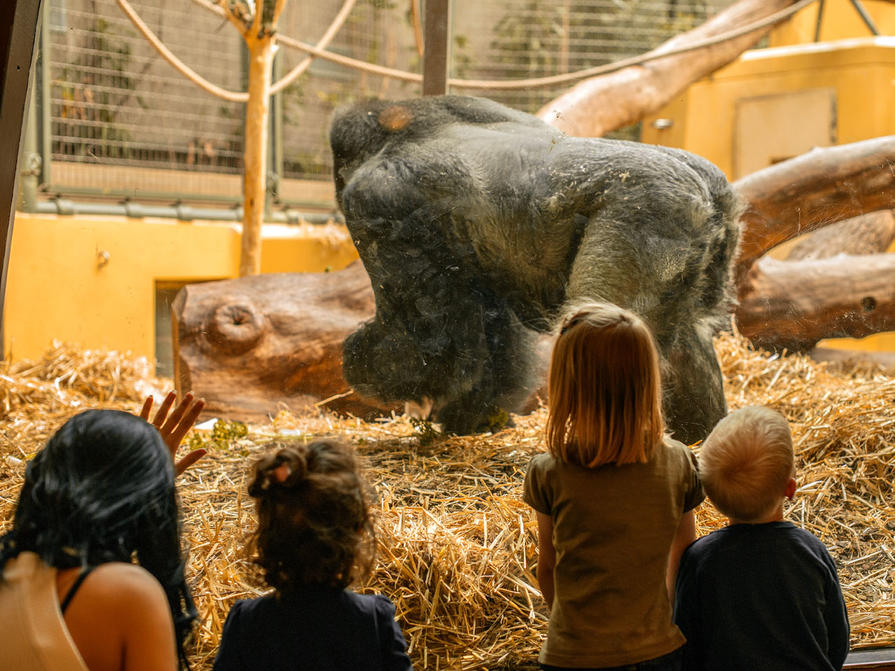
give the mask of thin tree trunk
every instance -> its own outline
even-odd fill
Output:
[[[274,50],[274,37],[265,31],[262,35],[250,34],[245,37],[249,53],[249,82],[248,87],[249,99],[246,105],[243,188],[244,192],[244,213],[239,273],[241,277],[261,273],[261,234],[265,213],[268,131],[271,78]]]

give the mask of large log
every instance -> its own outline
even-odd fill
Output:
[[[895,241],[895,216],[891,210],[883,210],[838,222],[804,235],[782,262],[760,261],[753,265],[746,277],[737,316],[738,329],[755,345],[769,349],[808,352],[813,359],[824,361],[866,362],[888,369],[895,367],[895,354],[824,348],[814,346],[822,339],[839,336],[860,337],[892,328],[895,306],[891,302],[891,256],[879,256]],[[836,261],[813,262],[832,258]]]
[[[544,105],[537,116],[570,135],[586,137],[598,137],[612,130],[628,125],[661,108],[692,83],[728,64],[761,39],[774,25],[770,25],[745,35],[710,46],[677,54],[582,81],[560,97]],[[676,36],[648,54],[658,55],[723,34],[765,18],[793,4],[795,0],[740,0],[695,29]]]
[[[175,370],[175,384],[179,394],[189,391],[206,399],[205,416],[219,416],[246,421],[265,420],[284,408],[297,413],[321,409],[368,419],[404,410],[404,406],[363,397],[352,390],[342,376],[341,360],[343,340],[376,312],[370,280],[359,261],[344,270],[326,273],[294,273],[270,274],[184,286],[172,305]],[[537,354],[541,362],[538,377],[545,379],[552,342],[546,335],[537,343]],[[541,388],[526,401],[521,412],[531,412],[547,394]]]
[[[343,339],[374,314],[373,292],[363,266],[358,261],[344,270],[330,273],[268,274],[185,286],[178,294],[172,306],[175,370],[175,384],[179,394],[190,390],[206,399],[206,414],[254,421],[277,413],[281,408],[299,412],[319,407],[367,418],[399,408],[357,396],[343,379],[341,371],[341,352]]]
[[[341,348],[343,339],[374,313],[372,288],[360,262],[345,270],[330,273],[265,275],[185,286],[172,306],[175,346],[175,382],[179,392],[191,391],[207,399],[206,414],[246,420],[266,419],[285,407],[295,413],[320,408],[367,418],[402,410],[401,406],[361,398],[351,391],[341,374]],[[838,256],[822,260],[778,261],[766,257],[754,265],[748,276],[749,289],[735,312],[739,331],[756,345],[773,350],[808,351],[821,339],[840,336],[858,337],[895,328],[895,254],[858,256]],[[538,346],[545,380],[551,341],[545,337]],[[535,408],[546,395],[544,388],[527,403],[526,411]]]
[[[895,253],[857,256],[841,255],[825,259],[801,261],[780,261],[766,257],[755,263],[746,277],[745,290],[736,311],[738,330],[755,345],[763,348],[804,352],[813,348],[821,339],[837,337],[861,337],[895,328]]]
[[[800,234],[834,222],[877,210],[892,210],[895,205],[895,135],[835,147],[814,149],[810,152],[756,172],[735,182],[733,187],[748,205],[742,217],[743,229],[736,272],[741,299],[747,286],[743,281],[753,263],[773,247]]]

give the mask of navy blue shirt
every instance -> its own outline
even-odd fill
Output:
[[[809,532],[788,522],[773,522],[762,524],[737,524],[716,531],[694,542],[684,552],[677,575],[674,620],[686,637],[684,669],[690,671],[826,671],[841,669],[849,649],[849,622],[834,562],[822,542]]]
[[[406,652],[406,644],[395,618],[395,609],[390,600],[381,595],[360,595],[348,590],[314,587],[288,598],[279,598],[274,595],[251,600],[238,600],[230,610],[222,632],[221,644],[213,667],[214,671],[412,671],[412,666]]]

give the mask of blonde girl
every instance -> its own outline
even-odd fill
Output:
[[[537,513],[539,540],[538,581],[550,611],[548,634],[539,658],[542,669],[679,669],[684,637],[673,623],[669,594],[681,553],[696,537],[693,510],[703,499],[693,456],[686,446],[666,436],[661,407],[661,385],[657,350],[650,331],[639,317],[612,304],[588,303],[570,311],[562,323],[552,354],[549,379],[549,413],[545,436],[549,452],[533,457],[525,479],[524,499]]]

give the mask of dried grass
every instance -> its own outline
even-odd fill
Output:
[[[322,435],[339,435],[356,446],[379,497],[377,516],[379,562],[365,589],[386,593],[394,602],[417,669],[534,669],[547,617],[535,583],[536,531],[532,514],[520,500],[522,477],[530,456],[542,449],[544,410],[516,419],[516,426],[493,435],[449,438],[425,444],[420,431],[402,416],[372,423],[314,413],[299,417],[284,412],[242,438],[218,437],[208,456],[182,476],[180,484],[190,556],[189,575],[201,614],[195,635],[194,669],[209,669],[230,603],[265,591],[241,548],[254,519],[251,503],[244,495],[246,466],[270,439],[307,441]],[[815,363],[801,356],[780,357],[752,350],[736,336],[722,336],[716,343],[725,376],[730,407],[764,403],[779,410],[792,421],[801,486],[787,517],[820,536],[837,560],[851,620],[854,647],[895,643],[895,511],[890,487],[895,477],[895,379],[870,368]],[[36,364],[5,365],[0,375],[0,531],[8,527],[27,459],[65,418],[86,407],[118,407],[135,411],[145,391],[167,385],[147,378],[145,363],[111,353],[83,352],[60,345]],[[708,504],[697,515],[703,532],[719,527],[724,521]]]

